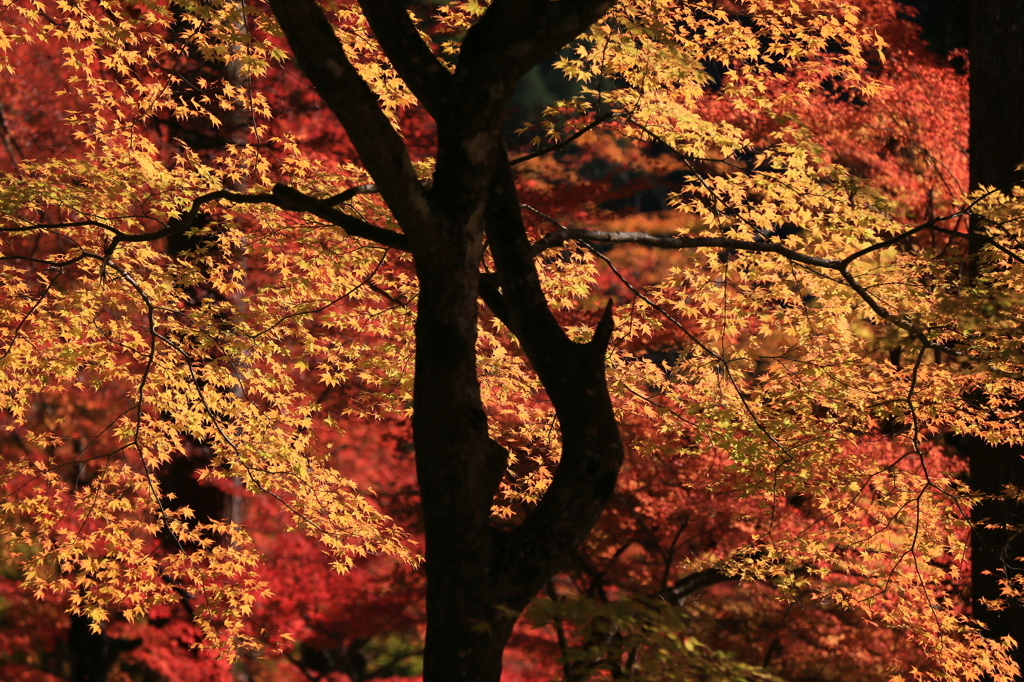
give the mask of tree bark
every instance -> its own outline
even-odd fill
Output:
[[[973,0],[972,5],[970,48],[970,182],[972,189],[984,184],[1005,191],[1022,182],[1024,175],[1015,168],[1024,162],[1024,3],[1019,0]],[[1024,540],[1019,531],[1008,528],[983,528],[984,524],[1019,527],[1024,525],[1024,507],[1000,497],[1007,484],[1024,487],[1024,450],[1020,447],[992,446],[975,436],[958,438],[958,446],[969,458],[971,486],[989,499],[972,509],[972,520],[976,525],[972,535],[972,610],[975,618],[985,623],[991,638],[1011,636],[1019,643],[1014,656],[1017,663],[1024,669],[1024,607],[1012,601],[1002,610],[987,609],[983,601],[1000,599],[999,581],[1020,574],[1024,565],[1018,558],[1024,556]],[[973,221],[970,237],[969,267],[973,275],[978,254],[984,242],[984,222]]]

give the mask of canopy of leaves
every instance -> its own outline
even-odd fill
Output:
[[[1019,443],[1021,292],[1020,197],[964,188],[962,78],[897,42],[906,28],[892,3],[640,0],[616,5],[552,62],[573,93],[521,128],[534,149],[515,161],[517,187],[547,300],[572,339],[588,340],[608,298],[615,304],[606,376],[630,456],[610,511],[581,555],[590,563],[531,616],[559,633],[569,675],[609,671],[626,679],[770,679],[796,671],[801,653],[753,662],[719,650],[743,648],[706,624],[743,600],[764,614],[779,603],[815,611],[808,629],[878,628],[897,656],[875,651],[862,666],[876,680],[899,674],[922,679],[1011,679],[1008,643],[984,639],[959,599],[972,494],[961,481],[962,465],[934,439],[942,432],[978,434],[994,443]],[[90,619],[97,630],[112,617],[143,623],[187,601],[198,644],[227,654],[290,645],[260,622],[259,601],[290,587],[262,557],[318,547],[340,573],[383,555],[416,565],[415,512],[374,492],[359,456],[343,457],[339,445],[364,429],[401,430],[411,411],[417,278],[405,236],[342,132],[320,112],[263,3],[8,1],[0,28],[0,62],[23,122],[35,108],[49,136],[14,135],[15,116],[1,130],[11,161],[0,180],[0,419],[4,430],[0,549],[27,589]],[[480,303],[477,370],[492,435],[511,455],[491,511],[496,528],[516,527],[545,494],[562,452],[547,394],[507,326]],[[418,177],[429,187],[435,161],[430,123],[352,2],[324,3],[348,57],[405,140]],[[465,36],[490,3],[453,2],[410,10],[427,45],[454,72]],[[195,512],[167,484],[168,466],[200,454],[199,480],[250,501],[249,517]],[[970,214],[989,221],[980,276],[966,280],[963,237]],[[693,575],[751,590],[731,600],[689,601]],[[325,636],[298,615],[286,626],[310,641]],[[636,211],[642,196],[654,197],[658,210]],[[278,536],[288,530],[306,535],[296,546]],[[496,268],[485,250],[480,271]]]

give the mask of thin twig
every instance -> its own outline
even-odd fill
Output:
[[[547,147],[542,148],[509,161],[509,166],[514,166],[546,154],[562,149],[603,123],[617,116],[616,112],[609,111],[604,114],[599,115],[590,123],[571,135],[560,141]]]

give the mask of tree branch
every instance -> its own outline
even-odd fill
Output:
[[[736,576],[730,576],[715,568],[711,568],[687,575],[677,581],[659,596],[678,605],[682,605],[690,595],[719,583],[738,580]]]
[[[108,262],[118,244],[148,242],[185,232],[192,227],[203,206],[211,201],[224,200],[242,204],[270,204],[287,211],[310,213],[327,222],[341,227],[350,235],[378,243],[393,249],[404,251],[410,250],[407,238],[403,234],[382,228],[347,214],[333,207],[335,196],[327,200],[317,199],[285,185],[277,184],[271,193],[244,194],[226,190],[219,190],[202,195],[194,199],[189,210],[181,216],[170,221],[167,227],[152,232],[126,233],[106,224],[91,220],[52,224],[44,224],[15,228],[0,228],[0,232],[20,232],[33,230],[88,226],[98,227],[114,235],[105,252],[104,261]],[[362,185],[345,191],[355,194],[362,188],[375,186]]]
[[[278,183],[274,188],[269,202],[285,210],[310,213],[325,221],[341,227],[350,235],[366,239],[397,250],[410,251],[410,246],[407,237],[403,234],[374,225],[349,215],[333,207],[328,203],[307,195],[293,188]]]
[[[376,184],[371,183],[354,186],[346,189],[341,192],[321,201],[329,206],[335,206],[348,201],[357,195],[368,194],[379,194],[380,190]],[[432,179],[425,179],[420,183],[424,190],[430,190],[433,185]]]
[[[149,233],[133,234],[117,233],[114,241],[129,242],[150,241],[185,231],[191,226],[203,204],[221,199],[244,204],[268,203],[284,210],[310,213],[327,222],[341,227],[350,235],[369,240],[394,249],[409,251],[408,241],[403,234],[382,228],[344,213],[328,203],[305,194],[293,188],[277,183],[271,193],[246,194],[223,190],[209,193],[195,199],[189,212],[181,219],[164,229]],[[113,251],[113,241],[108,251]]]
[[[480,87],[488,83],[511,88],[525,73],[563,47],[594,23],[615,4],[617,0],[561,0],[555,3],[548,0],[494,0],[483,17],[467,32],[460,55],[456,76],[463,91],[471,84],[471,88],[486,94],[489,88]]]
[[[616,112],[610,111],[599,116],[593,121],[568,137],[559,142],[516,158],[510,161],[508,165],[513,166],[552,152],[557,151],[567,146],[587,133],[600,125],[616,116]]]
[[[468,31],[460,52],[452,92],[438,118],[438,152],[432,197],[453,207],[449,213],[461,222],[479,215],[482,198],[488,190],[497,160],[505,164],[500,131],[506,107],[517,82],[526,72],[563,47],[592,24],[614,4],[614,0],[494,0],[481,18]]]
[[[655,235],[639,232],[615,232],[563,227],[546,235],[533,244],[533,253],[535,257],[550,248],[560,246],[569,240],[580,240],[609,243],[631,243],[660,248],[719,248],[780,254],[790,260],[808,265],[836,270],[840,269],[841,261],[837,260],[807,255],[773,242],[761,242],[721,237],[675,237]]]
[[[965,215],[963,210],[953,214],[937,218],[933,218],[912,228],[885,240],[876,243],[862,249],[842,259],[841,263],[844,267],[859,258],[870,253],[893,245],[927,229],[967,237],[967,233],[960,233],[938,227],[937,223],[942,222]]]
[[[503,296],[499,289],[496,280],[496,274],[487,272],[489,273],[481,273],[478,288],[480,297],[495,316],[499,320],[514,333],[516,332],[509,317],[509,312]]]
[[[378,186],[383,197],[397,220],[408,233],[428,229],[432,223],[432,213],[403,141],[381,109],[378,99],[349,61],[328,20],[316,0],[270,0],[270,5],[298,61],[320,96],[345,128],[363,163]]]
[[[559,246],[570,240],[611,243],[633,243],[659,248],[718,248],[752,252],[775,253],[795,263],[833,270],[839,273],[850,287],[869,307],[880,318],[906,331],[919,340],[928,348],[947,350],[928,339],[924,329],[886,310],[849,271],[848,266],[855,260],[866,254],[896,243],[926,229],[944,230],[933,225],[937,219],[929,221],[890,238],[860,250],[842,259],[833,259],[810,256],[777,243],[714,237],[671,237],[638,232],[610,232],[560,226],[554,219],[528,206],[523,206],[559,226],[558,230],[546,235],[533,244],[532,251],[535,257],[549,248]]]
[[[321,201],[326,205],[333,207],[351,200],[355,196],[365,194],[379,194],[379,189],[376,184],[371,183],[354,186],[346,189],[339,193]]]
[[[486,237],[494,259],[495,274],[481,278],[478,292],[495,313],[504,317],[548,394],[558,418],[563,451],[550,485],[541,500],[518,527],[502,534],[501,574],[504,586],[528,585],[509,592],[508,600],[530,598],[584,540],[613,492],[624,451],[609,393],[604,367],[607,343],[613,328],[610,306],[605,311],[590,343],[577,343],[569,339],[551,311],[538,277],[515,188],[515,181],[503,147],[499,148],[484,218]]]
[[[428,112],[436,118],[443,104],[452,81],[452,77],[424,42],[400,0],[360,0],[359,4],[377,40],[403,80]]]

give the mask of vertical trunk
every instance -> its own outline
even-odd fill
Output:
[[[972,532],[972,609],[975,617],[985,623],[990,638],[999,638],[1009,635],[1019,643],[1014,655],[1016,662],[1024,668],[1024,608],[1011,600],[1002,610],[988,609],[983,601],[1000,599],[1000,582],[1020,574],[1024,565],[1018,558],[1024,556],[1024,540],[1016,529],[976,527]],[[1024,482],[1024,450],[1018,446],[992,446],[975,436],[960,438],[957,446],[969,456],[971,487],[990,498],[972,509],[972,521],[977,524],[991,524],[997,526],[1019,526],[1024,524],[1024,508],[1019,504],[1001,497],[1004,487],[1010,484],[1021,486]]]
[[[1014,169],[1024,161],[1024,54],[1024,4],[1016,0],[985,0],[972,3],[970,58],[970,171],[972,184],[994,185],[1002,190],[1020,182],[1024,176]]]
[[[1019,0],[973,0],[970,45],[970,186],[986,185],[1005,190],[1021,182],[1023,175],[1015,168],[1024,161],[1024,3]],[[1012,602],[1003,611],[986,608],[983,601],[1000,598],[999,581],[1020,573],[1024,566],[1017,558],[1024,555],[1024,539],[1016,531],[976,527],[972,535],[972,607],[974,616],[986,624],[989,637],[997,638],[1009,635],[1019,643],[1014,658],[1024,669],[1024,607]],[[1016,525],[1024,524],[1024,507],[999,497],[1007,484],[1024,487],[1024,448],[1007,446],[993,447],[974,436],[960,439],[958,445],[969,457],[972,487],[992,499],[977,506],[971,514],[975,524]],[[971,228],[970,241],[971,271],[975,268],[974,259],[983,244],[984,225],[976,221]]]
[[[476,605],[467,603],[462,597],[468,590],[430,583],[432,576],[428,580],[428,625],[424,661],[424,682],[500,682],[503,652],[512,630],[515,618],[505,618],[502,623],[494,623],[494,602],[489,599]],[[455,602],[448,600],[455,597]]]
[[[449,225],[438,228],[443,240],[432,253],[417,253],[417,273],[420,284],[416,330],[415,405],[413,423],[417,470],[423,504],[427,584],[427,631],[424,666],[424,680],[497,682],[500,676],[501,654],[505,639],[494,632],[493,560],[495,533],[488,523],[490,503],[499,482],[487,462],[493,452],[476,376],[477,263],[480,255],[480,240],[472,238],[473,231]]]

